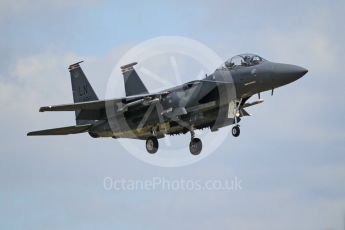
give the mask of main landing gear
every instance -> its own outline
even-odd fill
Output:
[[[158,150],[159,144],[157,138],[154,136],[149,137],[146,141],[146,150],[151,154],[153,154],[157,152]]]
[[[202,143],[200,139],[198,138],[194,138],[195,134],[193,130],[189,131],[191,132],[191,140],[189,146],[189,147],[191,154],[195,155],[199,155],[202,149]]]
[[[156,130],[154,127],[151,132],[151,136],[148,137],[146,141],[146,149],[148,153],[153,154],[157,152],[159,147],[158,138],[157,140],[156,134]]]
[[[195,133],[193,129],[190,130],[191,136],[191,140],[189,145],[190,153],[194,155],[198,155],[201,153],[202,149],[202,142],[199,138],[195,138]],[[148,137],[146,141],[146,149],[148,153],[153,154],[157,152],[159,147],[159,145],[157,137],[155,135],[151,135],[153,136]]]

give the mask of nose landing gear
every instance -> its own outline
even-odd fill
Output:
[[[232,134],[234,137],[238,137],[240,134],[240,128],[238,124],[238,118],[240,115],[240,107],[242,103],[242,97],[237,104],[237,105],[234,111],[234,115],[235,125],[232,129]]]
[[[240,134],[240,129],[239,125],[237,125],[233,127],[232,130],[232,134],[234,137],[238,137]]]

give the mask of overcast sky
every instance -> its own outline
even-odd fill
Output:
[[[344,94],[345,77],[343,73],[345,48],[344,41],[345,1],[128,1],[120,3],[94,0],[82,1],[5,1],[0,2],[0,99],[2,131],[0,145],[0,229],[144,229],[191,229],[344,229],[345,213],[345,124]],[[127,152],[116,139],[91,139],[87,134],[59,137],[27,137],[26,133],[31,130],[74,125],[74,113],[38,113],[39,106],[73,102],[67,65],[84,59],[83,68],[99,97],[104,98],[109,75],[119,58],[131,47],[143,41],[163,35],[184,36],[202,42],[212,49],[224,60],[236,54],[246,52],[257,53],[269,60],[300,65],[310,70],[306,76],[290,85],[276,90],[273,98],[267,93],[263,94],[264,103],[249,110],[254,116],[242,120],[240,138],[229,137],[212,155],[192,165],[175,168],[160,168],[140,161]],[[103,187],[103,179],[108,176],[114,178],[149,180],[155,176],[171,179],[209,180],[213,179],[230,180],[236,177],[242,180],[242,191],[106,191]],[[191,137],[184,135],[186,145]]]

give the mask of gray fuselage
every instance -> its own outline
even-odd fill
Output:
[[[169,135],[185,133],[192,129],[210,128],[213,132],[219,128],[239,122],[242,116],[246,116],[246,111],[241,108],[252,95],[265,91],[274,89],[292,82],[303,76],[308,71],[301,67],[287,64],[275,63],[263,59],[255,64],[241,64],[235,65],[231,63],[227,66],[216,69],[213,73],[199,81],[191,82],[159,92],[163,95],[157,103],[145,106],[130,108],[122,114],[114,117],[107,116],[107,119],[100,121],[94,125],[91,134],[95,133],[99,136],[111,136],[115,138],[132,138],[145,139],[153,133],[159,138]],[[241,113],[236,115],[231,112],[237,108]]]

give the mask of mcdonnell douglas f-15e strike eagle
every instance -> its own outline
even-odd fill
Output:
[[[38,131],[28,132],[28,136],[43,135],[64,135],[88,132],[91,137],[96,138],[100,137],[129,138],[146,140],[146,148],[149,153],[156,153],[159,146],[158,139],[165,137],[165,135],[184,134],[188,132],[191,134],[190,151],[193,155],[198,155],[202,149],[202,143],[200,139],[195,137],[195,129],[209,128],[214,131],[226,126],[233,125],[232,135],[236,137],[241,133],[239,123],[242,117],[251,115],[244,108],[261,103],[260,92],[272,90],[272,95],[275,88],[288,84],[304,76],[309,70],[298,66],[271,62],[255,54],[241,54],[228,60],[211,74],[200,80],[195,80],[155,93],[149,93],[147,89],[139,77],[133,66],[138,63],[132,63],[121,67],[124,79],[126,97],[107,100],[99,100],[81,68],[79,62],[69,66],[73,93],[74,104],[67,104],[41,107],[39,112],[52,111],[75,111],[76,126],[72,126]],[[248,102],[249,97],[259,94],[259,100],[252,102]]]

